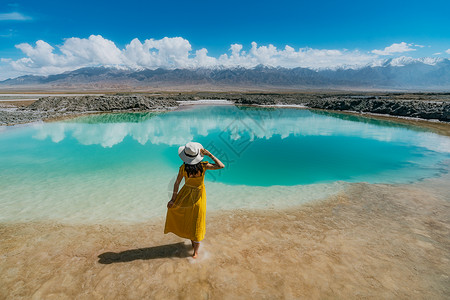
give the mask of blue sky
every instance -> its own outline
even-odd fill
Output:
[[[382,53],[383,58],[407,55],[414,58],[425,57],[449,57],[450,41],[450,1],[323,1],[208,1],[204,0],[166,1],[123,1],[115,3],[110,1],[3,1],[0,5],[0,70],[11,75],[30,73],[42,74],[54,72],[77,66],[74,62],[58,62],[58,68],[42,71],[43,63],[38,63],[39,57],[24,51],[16,46],[28,42],[33,48],[39,39],[54,48],[53,53],[61,54],[60,47],[69,38],[89,39],[91,35],[100,36],[122,50],[136,37],[142,43],[148,39],[155,39],[181,37],[190,44],[189,57],[195,56],[195,51],[205,48],[209,57],[219,58],[223,54],[231,55],[230,45],[242,44],[242,51],[250,52],[252,42],[256,42],[258,47],[272,45],[278,49],[284,49],[287,44],[295,50],[307,48],[322,50],[357,51],[361,54],[380,55],[371,51],[376,49],[381,51],[394,44],[405,45],[393,48],[402,50]],[[11,62],[27,57],[35,61],[33,65],[11,66]],[[93,58],[89,61],[93,64],[105,64]],[[80,66],[89,64],[78,59]]]

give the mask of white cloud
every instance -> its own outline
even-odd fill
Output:
[[[22,21],[31,20],[31,18],[30,17],[18,12],[12,12],[10,13],[1,13],[0,16],[0,21]]]
[[[188,40],[179,37],[171,38],[165,37],[164,39],[158,40],[151,39],[147,40],[142,44],[138,39],[133,39],[122,52],[122,64],[129,67],[142,68],[148,68],[152,69],[161,67],[162,68],[171,68],[188,67],[190,63],[189,54],[192,48]],[[204,51],[200,50],[199,55],[204,57],[206,55]]]
[[[384,48],[386,49],[382,50],[372,50],[371,52],[378,55],[391,55],[397,53],[401,53],[410,51],[414,51],[417,49],[411,48],[415,44],[402,42],[400,43],[394,43],[390,46]]]
[[[36,74],[45,75],[59,73],[82,67],[90,66],[109,65],[121,65],[123,62],[123,55],[121,50],[116,47],[114,43],[100,36],[91,35],[88,39],[72,38],[66,39],[63,45],[59,47],[61,54],[56,54],[53,47],[44,41],[40,40],[33,46],[27,43],[23,43],[15,46],[19,49],[27,56],[10,63],[14,70],[22,72],[26,74]]]
[[[445,53],[450,54],[450,49],[447,49],[445,52]]]
[[[56,74],[84,67],[99,66],[114,67],[128,69],[152,69],[163,68],[167,69],[184,68],[212,68],[216,67],[231,68],[237,67],[250,68],[260,65],[275,67],[293,68],[300,67],[314,69],[359,68],[365,66],[381,66],[387,60],[378,56],[416,50],[411,48],[414,45],[403,42],[391,45],[383,50],[374,50],[370,52],[362,52],[358,50],[336,49],[316,49],[307,47],[296,49],[288,45],[283,48],[278,48],[272,44],[259,46],[256,42],[252,43],[250,48],[246,52],[242,44],[231,44],[229,52],[216,57],[209,56],[206,48],[193,50],[189,41],[181,37],[166,37],[158,40],[148,39],[142,42],[138,38],[134,39],[122,49],[118,48],[113,41],[104,38],[100,35],[92,35],[87,38],[72,37],[65,40],[62,45],[53,46],[44,41],[39,40],[33,45],[26,43],[16,45],[26,56],[16,60],[2,58],[0,68],[0,80],[27,74],[40,75]],[[401,63],[415,59],[402,57]]]
[[[263,65],[273,67],[281,67],[290,68],[301,67],[315,69],[344,67],[351,68],[371,63],[373,59],[373,55],[368,55],[358,51],[318,49],[306,48],[301,48],[297,51],[293,48],[287,45],[284,49],[278,49],[272,45],[258,47],[257,43],[253,42],[249,52],[241,51],[244,46],[237,44],[232,45],[230,49],[232,53],[231,56],[223,55],[218,58],[218,63],[226,67],[253,67],[259,65]]]
[[[433,53],[433,55],[442,55],[442,52],[436,52],[438,53]]]
[[[67,39],[64,44],[60,48],[61,52],[66,56],[61,58],[67,59],[69,63],[77,62],[82,64],[83,63],[89,61],[96,64],[111,65],[122,63],[121,50],[117,48],[113,42],[104,38],[99,35],[91,35],[88,39],[72,38]]]
[[[284,67],[288,68],[303,67],[317,69],[323,68],[356,67],[373,62],[373,55],[357,51],[302,48],[296,50],[290,46],[280,49],[272,45],[260,46],[253,42],[249,51],[243,51],[243,45],[235,44],[230,46],[230,55],[224,54],[217,58],[208,56],[208,50],[203,48],[192,53],[192,47],[188,40],[180,37],[170,38],[166,37],[160,40],[148,39],[142,43],[139,39],[134,39],[121,50],[113,42],[98,35],[91,35],[88,39],[74,38],[67,39],[57,49],[44,41],[40,40],[34,45],[23,43],[15,46],[25,54],[24,58],[9,62],[13,70],[27,74],[38,74],[42,75],[53,74],[89,66],[111,66],[135,69],[147,69],[165,68],[169,69],[182,68],[208,68],[221,66],[229,68],[236,67],[250,68],[259,65],[274,67]]]

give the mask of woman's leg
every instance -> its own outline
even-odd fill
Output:
[[[194,241],[192,241],[194,251],[193,256],[193,258],[197,258],[198,254],[199,246],[200,246],[200,242]]]

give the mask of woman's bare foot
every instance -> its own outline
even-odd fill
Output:
[[[194,252],[192,256],[194,259],[198,257],[198,252],[200,244],[200,242],[196,242],[192,241],[194,250]]]

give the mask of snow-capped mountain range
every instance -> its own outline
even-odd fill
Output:
[[[360,68],[342,66],[338,68],[328,69],[293,68],[271,67],[261,65],[251,68],[228,68],[222,67],[190,69],[144,69],[136,70],[120,67],[87,67],[54,75],[42,76],[28,75],[6,80],[0,82],[0,87],[13,86],[56,86],[61,87],[68,86],[72,87],[99,84],[105,86],[118,84],[133,87],[157,87],[180,85],[205,85],[234,86],[304,88],[345,88],[433,90],[446,91],[450,90],[450,60],[446,58],[413,58],[403,56],[396,58],[381,60]]]

